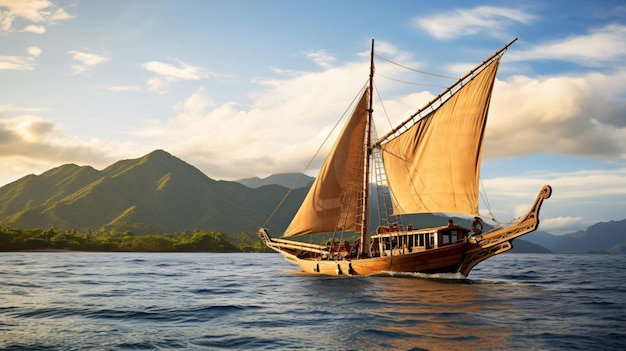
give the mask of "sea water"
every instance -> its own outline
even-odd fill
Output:
[[[82,253],[72,252],[30,253],[0,253],[0,349],[13,350],[383,350],[626,350],[626,255],[502,254],[479,264],[466,279],[458,276],[430,276],[406,274],[387,274],[364,277],[334,277],[303,274],[277,254],[155,253]]]

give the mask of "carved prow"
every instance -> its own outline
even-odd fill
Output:
[[[468,250],[460,266],[458,271],[464,275],[467,276],[473,267],[484,260],[493,256],[509,250],[512,248],[511,240],[536,230],[539,224],[539,212],[544,200],[551,196],[552,190],[550,185],[544,185],[540,191],[533,205],[525,216],[516,224],[510,227],[496,230],[472,237],[469,240],[475,245]]]

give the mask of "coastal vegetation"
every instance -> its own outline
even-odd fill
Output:
[[[136,235],[131,231],[101,230],[95,233],[88,229],[81,231],[73,230],[60,230],[53,226],[44,230],[39,228],[31,229],[23,229],[8,227],[0,227],[0,251],[30,251],[63,250],[103,252],[271,252],[262,241],[254,240],[250,233],[244,232],[231,236],[218,231],[195,230],[169,234],[158,234]]]

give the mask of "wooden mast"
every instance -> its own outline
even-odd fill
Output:
[[[366,132],[366,141],[365,150],[366,148],[363,194],[361,233],[361,243],[360,254],[363,256],[369,256],[368,223],[369,202],[370,164],[370,157],[372,153],[371,142],[372,117],[373,111],[373,86],[374,64],[374,39],[372,39],[371,49],[370,64],[369,87],[369,98],[367,123]]]

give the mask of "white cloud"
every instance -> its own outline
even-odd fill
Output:
[[[0,105],[0,162],[3,168],[0,177],[0,186],[34,172],[42,172],[65,163],[82,163],[98,167],[107,165],[111,162],[123,158],[138,147],[126,147],[121,143],[117,142],[93,140],[82,140],[76,137],[66,136],[54,122],[38,115],[47,110],[39,108],[27,108],[10,105]]]
[[[39,47],[35,46],[33,46],[26,49],[29,54],[30,55],[34,57],[38,57],[41,55],[42,51]]]
[[[37,33],[45,33],[45,26],[55,24],[61,21],[68,20],[72,18],[64,9],[47,0],[0,0],[0,30],[6,33],[14,31],[13,24],[15,19],[20,18],[28,22],[35,23],[39,25],[30,24],[24,27],[22,31]]]
[[[31,114],[24,114],[13,118],[4,119],[0,119],[0,158],[19,156],[36,159],[45,159],[49,162],[71,159],[77,156],[88,154],[93,156],[101,151],[98,148],[88,147],[86,142],[81,142],[74,138],[65,136],[58,132],[54,123],[50,120]],[[100,157],[96,155],[96,160]]]
[[[45,33],[46,31],[45,27],[40,25],[28,25],[22,30],[25,32],[29,32],[39,34]]]
[[[626,92],[626,70],[609,75],[593,73],[576,76],[560,76],[540,78],[532,78],[524,76],[515,76],[506,81],[497,81],[493,95],[485,143],[485,156],[489,158],[540,153],[545,153],[598,158],[596,159],[626,158],[626,121],[622,118],[626,112],[626,102],[623,97]]]
[[[602,66],[601,70],[572,72],[547,76],[518,75],[497,80],[492,98],[485,141],[484,158],[494,158],[548,153],[581,157],[589,157],[602,160],[615,159],[626,160],[626,53],[623,38],[626,34],[626,26],[612,24],[590,30],[584,34],[539,44],[522,51],[514,49],[506,53],[501,69],[511,67],[510,62],[524,62],[530,60],[556,60],[577,63],[589,67]],[[459,74],[467,72],[474,64],[458,63],[447,66]]]
[[[35,58],[41,55],[42,51],[41,49],[35,46],[27,48],[27,51],[30,56],[0,56],[0,70],[16,70],[27,71],[34,70],[36,66]]]
[[[145,70],[156,74],[157,76],[150,78],[147,83],[148,87],[151,91],[164,92],[167,87],[169,82],[184,80],[198,80],[212,76],[213,75],[199,67],[188,64],[179,60],[174,60],[177,65],[175,65],[158,61],[152,61],[144,63],[142,66]]]
[[[482,33],[493,36],[500,36],[505,35],[504,29],[513,23],[520,23],[527,24],[532,22],[535,18],[535,16],[519,9],[485,6],[481,6],[473,9],[460,9],[429,17],[415,19],[414,23],[417,27],[425,30],[437,39],[446,40],[464,36],[482,34]]]
[[[512,62],[518,61],[541,60],[555,60],[571,62],[584,66],[611,66],[615,61],[623,67],[626,60],[626,45],[624,45],[624,37],[626,37],[626,26],[617,24],[610,24],[603,27],[589,30],[587,34],[579,35],[573,35],[566,38],[559,38],[555,40],[539,44],[525,51],[514,50],[507,55],[507,61]]]
[[[0,70],[21,70],[23,71],[32,70],[36,67],[32,57],[26,56],[0,56]]]
[[[159,77],[153,77],[148,80],[147,85],[149,90],[154,91],[160,93],[165,93],[168,86],[167,82]]]
[[[540,221],[540,230],[556,235],[563,234],[568,234],[585,228],[589,226],[585,219],[581,217],[555,217],[553,218],[547,218]]]
[[[109,58],[105,56],[91,53],[83,51],[70,51],[69,53],[71,54],[73,59],[76,63],[71,66],[72,70],[72,74],[77,75],[82,74],[92,69],[93,66],[101,64],[109,61]]]
[[[250,106],[242,106],[231,102],[217,104],[206,89],[200,89],[176,106],[176,116],[166,122],[147,121],[146,126],[136,133],[137,139],[154,145],[158,143],[164,148],[178,155],[186,155],[185,159],[202,169],[210,170],[211,176],[221,179],[229,179],[262,173],[268,174],[292,170],[304,166],[321,143],[363,84],[368,71],[366,62],[310,73],[304,72],[284,80],[275,80],[264,84],[263,94]]]
[[[330,68],[331,67],[333,62],[337,60],[336,59],[335,57],[329,54],[324,50],[319,50],[317,51],[311,51],[307,53],[306,52],[306,56],[314,62],[322,67],[326,68]]]

